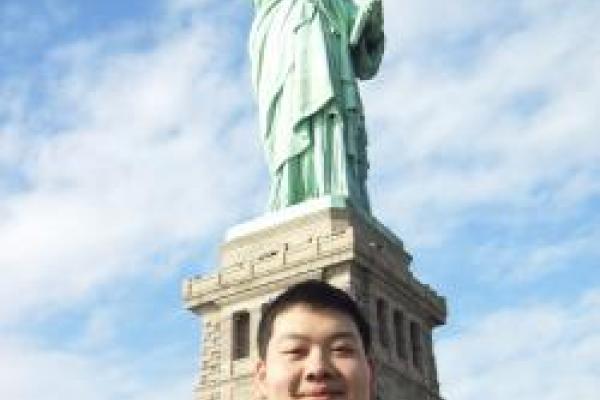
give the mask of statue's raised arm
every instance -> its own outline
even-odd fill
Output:
[[[345,200],[354,207],[370,212],[366,183],[368,165],[366,153],[366,136],[363,111],[356,80],[372,78],[378,70],[384,50],[383,11],[381,0],[364,0],[359,3],[348,0],[254,0],[255,14],[249,40],[253,84],[258,104],[260,131],[271,176],[270,209],[275,210],[296,204],[308,199],[330,196]]]
[[[350,44],[353,48],[352,53],[356,76],[361,79],[371,79],[377,72],[382,59],[385,42],[383,27],[383,8],[381,0],[368,0],[359,6],[350,37]]]

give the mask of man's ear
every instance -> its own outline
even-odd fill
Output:
[[[367,361],[369,369],[369,400],[377,400],[377,382],[376,365],[373,358],[371,356],[367,356]]]
[[[267,399],[266,384],[265,385],[266,378],[266,365],[265,360],[259,359],[256,364],[254,374],[254,385],[259,399]]]

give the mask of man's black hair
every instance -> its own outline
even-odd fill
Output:
[[[259,355],[262,360],[266,359],[267,348],[272,335],[273,325],[277,316],[295,305],[305,305],[316,310],[330,310],[339,312],[348,316],[355,324],[359,332],[365,353],[370,354],[371,335],[369,325],[355,301],[345,292],[325,282],[317,280],[308,280],[291,286],[264,307],[258,330],[257,341]]]

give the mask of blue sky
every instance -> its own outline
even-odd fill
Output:
[[[197,370],[199,333],[196,319],[181,308],[180,285],[183,278],[211,271],[216,264],[216,249],[228,227],[262,214],[266,202],[268,177],[257,135],[256,111],[251,92],[245,42],[252,16],[251,2],[244,0],[149,0],[145,1],[1,0],[0,11],[0,394],[6,399],[189,399]],[[451,400],[504,399],[590,400],[597,396],[600,371],[600,135],[600,36],[596,35],[600,4],[595,0],[386,0],[387,53],[378,78],[362,85],[370,138],[370,191],[375,215],[401,237],[415,258],[413,272],[449,298],[449,323],[436,334],[436,346],[443,394]]]

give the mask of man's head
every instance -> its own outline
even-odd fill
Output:
[[[370,357],[370,334],[368,325],[354,301],[343,291],[323,282],[311,280],[293,286],[266,306],[259,326],[258,343],[260,359],[256,371],[257,383],[262,394],[269,400],[286,400],[300,398],[314,400],[371,400],[374,379]]]

